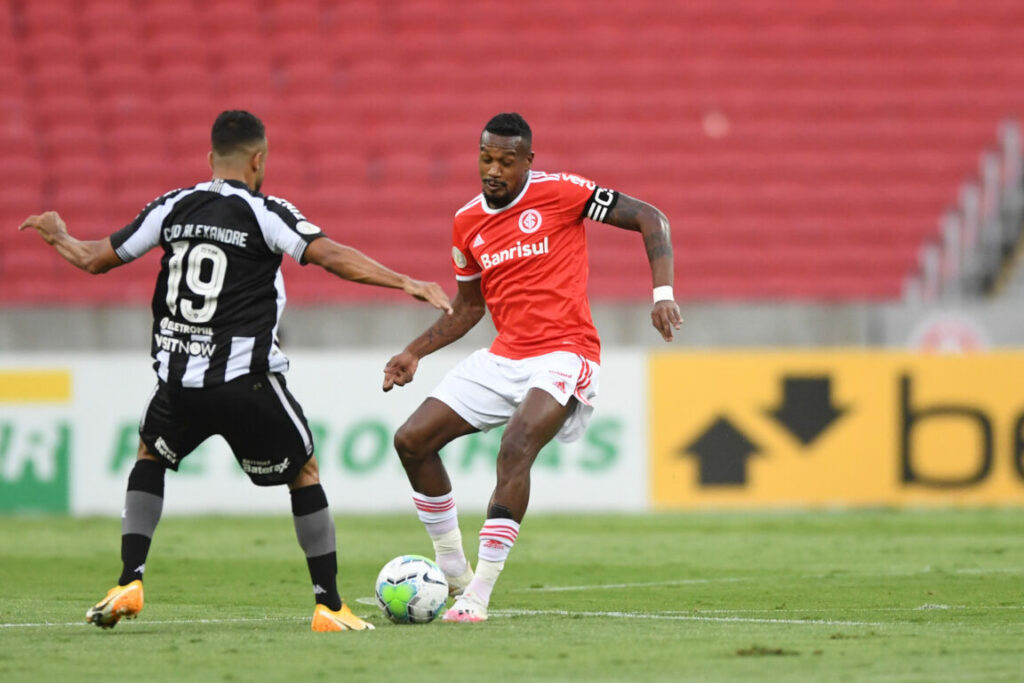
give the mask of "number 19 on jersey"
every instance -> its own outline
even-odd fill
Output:
[[[223,250],[215,245],[206,243],[193,244],[187,241],[171,242],[172,255],[168,263],[167,305],[172,315],[177,315],[181,282],[183,278],[188,291],[195,295],[203,298],[202,305],[196,306],[191,299],[182,298],[180,302],[181,314],[187,321],[195,323],[204,323],[211,320],[217,308],[218,297],[223,287],[227,268],[227,257]]]

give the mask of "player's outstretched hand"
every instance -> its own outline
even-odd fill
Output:
[[[674,339],[673,330],[679,330],[683,321],[678,305],[674,301],[665,300],[655,303],[651,314],[652,324],[659,332],[665,341],[671,341]]]
[[[404,351],[390,358],[384,369],[385,376],[383,386],[383,391],[390,391],[393,386],[403,386],[411,382],[418,366],[418,358],[408,351]]]
[[[34,228],[48,244],[52,245],[60,234],[67,234],[66,224],[56,211],[48,211],[38,215],[29,216],[19,227],[19,231],[29,228]]]
[[[403,289],[406,293],[420,300],[425,301],[449,314],[453,312],[450,300],[445,292],[437,283],[415,280],[410,278]]]

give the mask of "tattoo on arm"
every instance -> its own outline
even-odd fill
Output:
[[[453,305],[454,310],[451,315],[443,314],[425,331],[418,341],[426,354],[445,346],[462,337],[479,322],[483,315],[483,308],[465,304],[458,297]]]
[[[663,229],[644,233],[644,242],[647,253],[648,260],[652,262],[660,258],[666,257],[671,258],[673,253],[672,245],[668,238],[668,233]]]
[[[640,214],[646,205],[639,201],[627,195],[620,194],[616,204],[604,219],[605,223],[624,229],[635,231],[640,231],[641,227]]]
[[[651,205],[624,194],[620,194],[617,203],[608,214],[604,222],[620,228],[642,233],[649,262],[665,257],[671,258],[673,253],[668,222],[662,213]]]
[[[438,342],[444,345],[461,337],[469,328],[462,329],[464,326],[463,315],[457,313],[453,315],[443,315],[427,330],[427,343],[431,346]]]

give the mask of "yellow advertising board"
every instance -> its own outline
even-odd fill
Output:
[[[937,504],[1024,504],[1024,352],[999,352],[953,356],[871,351],[767,351],[763,352],[659,353],[650,357],[652,478],[652,502],[659,508]]]
[[[67,403],[71,397],[71,372],[66,370],[0,369],[0,403]]]

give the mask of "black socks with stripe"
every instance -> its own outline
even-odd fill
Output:
[[[121,557],[123,566],[118,585],[126,585],[135,580],[142,580],[145,568],[145,564],[152,538],[161,515],[163,503],[165,468],[161,463],[146,459],[141,459],[136,461],[128,480],[122,523]]]
[[[299,543],[305,554],[310,575],[313,584],[316,603],[323,604],[334,611],[340,609],[342,602],[336,586],[337,564],[335,527],[328,506],[327,498],[320,484],[291,490],[291,504],[296,535]]]

